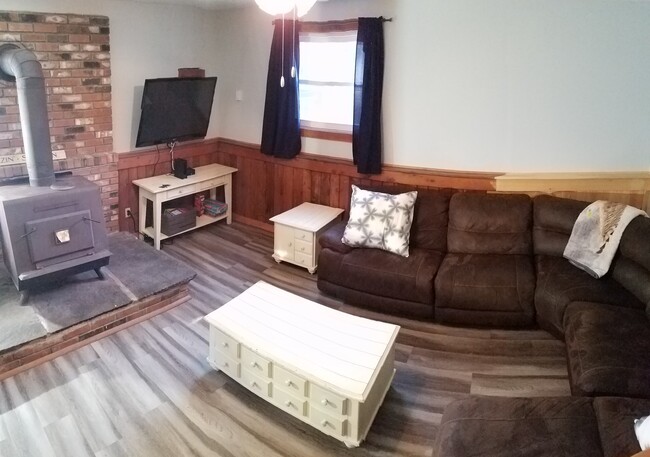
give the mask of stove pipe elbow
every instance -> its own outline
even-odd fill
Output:
[[[47,103],[43,73],[41,65],[32,51],[8,43],[0,46],[0,77],[11,80],[15,77],[26,161],[30,186],[51,186],[54,182],[53,162],[47,108]]]

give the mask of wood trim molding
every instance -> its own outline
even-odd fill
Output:
[[[313,138],[339,142],[352,143],[352,133],[339,132],[327,130],[304,127],[300,131],[301,137]]]
[[[575,194],[577,199],[589,200],[604,199],[630,204],[641,208],[650,213],[650,172],[574,172],[570,173],[507,173],[496,177],[496,192],[507,192],[545,193],[559,195],[570,195]]]
[[[330,157],[306,153],[302,153],[292,159],[279,159],[259,153],[259,144],[251,148],[251,144],[228,139],[219,138],[218,151],[248,159],[260,160],[269,163],[273,163],[292,168],[304,169],[314,172],[341,175],[357,179],[369,179],[375,181],[442,188],[452,188],[456,189],[492,191],[496,190],[494,179],[498,174],[487,172],[463,172],[391,165],[384,165],[381,175],[370,175],[358,173],[351,160]]]

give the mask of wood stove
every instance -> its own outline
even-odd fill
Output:
[[[101,279],[100,267],[108,264],[110,256],[99,188],[82,177],[72,176],[54,177],[44,82],[41,66],[32,52],[13,43],[0,45],[0,79],[16,81],[22,131],[29,179],[29,183],[12,182],[8,185],[0,186],[0,226],[4,261],[18,290],[25,290],[32,286],[93,268]]]

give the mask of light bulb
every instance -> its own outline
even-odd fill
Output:
[[[292,10],[295,4],[295,0],[254,0],[260,9],[269,14],[272,15],[286,14]]]

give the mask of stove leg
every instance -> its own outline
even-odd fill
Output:
[[[106,278],[101,270],[101,266],[100,268],[95,268],[94,271],[95,271],[97,275],[100,280],[104,280]]]
[[[29,290],[26,289],[21,291],[20,292],[19,306],[23,306],[26,305],[29,300]]]

